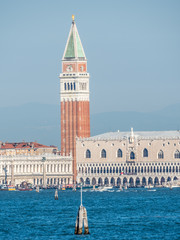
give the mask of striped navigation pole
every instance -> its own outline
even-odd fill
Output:
[[[82,234],[83,228],[84,226],[84,234],[90,234],[89,231],[88,224],[87,213],[86,209],[82,204],[82,182],[81,185],[81,204],[79,208],[78,213],[76,220],[75,230],[75,234],[80,235]]]

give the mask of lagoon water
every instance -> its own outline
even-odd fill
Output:
[[[91,239],[134,239],[180,239],[180,188],[175,188],[171,190],[167,188],[159,188],[155,189],[129,189],[123,192],[94,192],[89,191],[83,192],[83,205],[87,208],[90,235],[86,235],[78,236],[74,235],[75,223],[77,213],[80,202],[80,191],[74,192],[70,190],[59,192],[59,200],[54,201],[54,190],[41,190],[38,194],[34,191],[30,192],[0,192],[0,240],[33,240],[76,239],[80,240]]]

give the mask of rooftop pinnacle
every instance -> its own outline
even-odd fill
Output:
[[[72,23],[70,31],[66,45],[63,57],[62,61],[63,60],[86,60],[86,58],[82,44],[79,36],[75,21],[74,20],[74,15],[72,15]]]

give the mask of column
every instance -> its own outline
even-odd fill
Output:
[[[12,160],[11,165],[11,186],[12,184],[14,187],[15,183],[14,179],[15,181],[14,176],[14,162]]]

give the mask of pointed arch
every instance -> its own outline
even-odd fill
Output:
[[[163,177],[161,177],[161,185],[164,185],[165,183],[165,178]]]
[[[140,186],[140,178],[138,176],[135,181],[136,186]]]
[[[106,150],[104,149],[102,149],[101,154],[101,158],[106,158]]]
[[[148,180],[148,185],[153,185],[153,181],[152,177],[149,177]]]
[[[179,150],[176,150],[174,154],[174,158],[177,159],[179,159],[180,158],[180,154]]]
[[[123,180],[123,185],[127,184],[127,182],[128,182],[126,177],[124,177]]]
[[[164,159],[164,153],[161,149],[158,154],[158,159]]]
[[[154,185],[159,185],[159,181],[158,177],[155,177],[154,181]]]
[[[145,148],[144,147],[143,153],[143,157],[148,157],[148,150]]]
[[[104,184],[107,185],[109,184],[109,179],[106,177],[104,181]]]
[[[88,148],[86,151],[86,158],[91,158],[91,152]]]
[[[132,151],[130,154],[130,159],[135,159],[135,153]]]
[[[129,185],[130,187],[134,187],[134,179],[131,177],[129,180]]]
[[[102,178],[99,178],[98,181],[98,185],[101,185],[99,186],[103,185],[103,183]]]
[[[147,183],[147,181],[145,177],[143,177],[142,180],[142,184],[144,187]]]
[[[80,178],[80,183],[84,184],[84,179],[82,178]]]
[[[113,185],[114,187],[115,183],[115,180],[112,176],[111,181],[111,185]]]
[[[94,177],[92,180],[92,185],[96,185],[96,179]]]
[[[171,181],[171,177],[168,177],[167,180],[167,182]]]
[[[121,180],[118,176],[117,181],[117,186],[120,186],[121,182]]]
[[[86,178],[85,184],[88,185],[90,185],[90,179],[88,178]]]
[[[122,150],[120,149],[118,149],[117,153],[117,157],[120,158],[124,157],[123,156]]]

